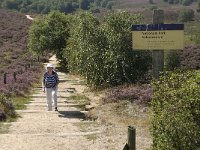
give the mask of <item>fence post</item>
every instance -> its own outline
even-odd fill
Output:
[[[25,69],[21,68],[20,73],[23,74],[24,70]]]
[[[7,84],[7,75],[8,74],[4,73],[4,84]]]
[[[16,76],[16,72],[15,73],[14,71],[13,76],[15,83],[17,79]]]
[[[26,70],[26,73],[28,68],[26,64],[25,66],[25,72]]]
[[[129,150],[136,150],[136,131],[135,127],[131,126],[128,126],[128,144]]]
[[[136,150],[136,131],[135,127],[132,126],[128,126],[128,144],[127,142],[123,149],[124,150]]]

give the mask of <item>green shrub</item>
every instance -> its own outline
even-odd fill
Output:
[[[170,72],[166,73],[163,77],[161,77],[159,81],[153,83],[153,87],[154,93],[153,98],[151,104],[151,118],[153,142],[152,149],[155,150],[195,150],[200,147],[200,89],[200,71],[178,71],[176,72]]]
[[[141,52],[137,52],[132,50],[132,41],[130,28],[133,23],[138,23],[140,20],[140,16],[131,14],[126,12],[121,12],[116,14],[112,13],[105,17],[105,19],[102,24],[95,16],[90,13],[85,13],[77,15],[73,18],[71,22],[70,35],[68,40],[68,44],[65,50],[65,57],[68,62],[69,71],[73,72],[78,73],[86,78],[88,84],[94,86],[98,86],[103,84],[110,85],[117,85],[129,82],[130,83],[142,78],[149,69],[151,65],[151,53],[143,51]]]
[[[169,71],[169,70],[173,70],[179,68],[180,66],[181,61],[180,52],[175,50],[173,50],[165,52],[165,69]]]

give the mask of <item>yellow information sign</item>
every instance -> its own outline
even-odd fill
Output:
[[[132,28],[132,29],[133,49],[140,50],[172,50],[183,49],[184,47],[184,25],[182,24],[165,24],[159,25],[161,24],[157,25],[134,25]]]

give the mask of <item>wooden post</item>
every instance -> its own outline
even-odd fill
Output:
[[[17,79],[16,76],[16,72],[15,73],[14,71],[13,76],[15,83]]]
[[[20,73],[21,74],[23,74],[23,68],[21,68]]]
[[[26,66],[25,64],[25,70],[27,73],[28,68],[27,64]]]
[[[136,150],[136,131],[135,127],[129,126],[128,129],[128,144],[129,150]]]
[[[7,75],[8,74],[4,73],[4,84],[7,84]]]
[[[159,79],[159,75],[162,70],[163,72],[164,66],[164,50],[153,50],[153,56],[152,54],[153,60],[153,75],[155,79]],[[163,24],[164,22],[164,11],[162,10],[154,10],[153,15],[153,24]]]

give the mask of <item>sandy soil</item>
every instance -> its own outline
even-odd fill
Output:
[[[140,110],[127,103],[125,104],[110,104],[102,106],[98,106],[98,101],[102,95],[90,92],[87,86],[83,84],[83,80],[76,76],[66,74],[58,71],[61,82],[59,85],[58,96],[58,112],[52,111],[47,111],[45,94],[43,93],[42,88],[35,88],[35,92],[32,96],[32,102],[28,105],[26,110],[17,111],[21,117],[15,122],[10,123],[8,133],[0,134],[0,150],[118,150],[123,149],[127,139],[127,125],[135,125],[137,128],[137,150],[144,150],[150,147],[151,141],[146,123],[146,122],[142,120],[147,120],[145,112],[139,115],[139,119],[122,117],[120,116],[127,115],[122,111],[114,111],[121,106],[126,106],[128,110]],[[90,97],[92,105],[96,105],[97,107],[89,113],[80,108],[78,102],[68,97],[79,94]],[[95,115],[99,118],[95,121],[85,120],[85,113]],[[56,66],[58,64],[54,55],[49,61]],[[75,88],[75,93],[68,91],[69,88]],[[125,107],[120,109],[125,109]]]

